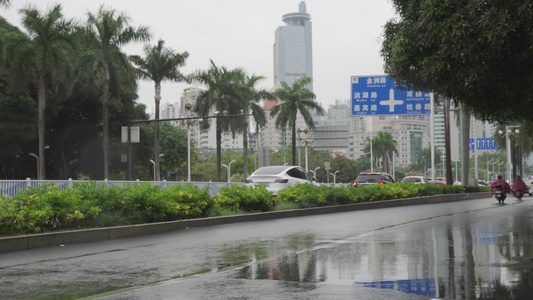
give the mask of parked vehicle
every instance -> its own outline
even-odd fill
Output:
[[[353,186],[355,187],[366,186],[376,184],[382,184],[393,183],[395,182],[391,175],[387,173],[383,172],[377,172],[371,173],[361,172],[354,182],[353,181]]]
[[[478,185],[481,186],[487,186],[490,185],[486,182],[480,179],[478,179]]]
[[[532,196],[533,191],[532,186],[533,188],[533,180],[529,179],[523,181],[525,182],[528,189],[529,190],[525,193],[528,193],[530,197],[531,196]]]
[[[436,177],[435,180],[431,179],[428,179],[428,182],[437,184],[446,185],[447,183],[446,184],[446,179],[442,177]]]
[[[261,184],[266,185],[266,189],[272,192],[276,197],[280,190],[289,186],[297,184],[314,183],[310,176],[306,173],[304,169],[298,166],[267,166],[265,167],[260,167],[245,180],[245,185],[251,185],[253,186]]]
[[[428,183],[428,179],[423,176],[406,176],[408,177],[404,177],[402,180],[403,183],[408,183],[423,184]]]

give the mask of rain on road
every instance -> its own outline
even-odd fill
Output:
[[[527,196],[521,203],[510,197],[505,205],[500,205],[492,198],[440,204],[411,206],[232,224],[220,226],[198,228],[144,237],[29,250],[0,254],[0,294],[7,299],[68,299],[72,298],[101,299],[434,299],[529,299],[533,291],[532,269],[533,249],[533,202]]]

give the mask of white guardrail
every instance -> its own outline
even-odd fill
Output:
[[[241,186],[245,184],[241,182],[234,182],[230,183],[226,182],[197,182],[175,181],[142,181],[138,180],[134,181],[117,181],[105,180],[103,181],[93,181],[101,184],[105,184],[109,186],[120,186],[132,184],[138,184],[149,183],[154,185],[158,185],[162,188],[166,188],[175,185],[191,185],[196,186],[201,189],[208,187],[211,196],[217,195],[222,187],[229,187],[234,184]],[[58,187],[72,187],[74,182],[90,182],[86,180],[33,180],[28,178],[25,180],[0,180],[0,195],[8,196],[12,197],[18,195],[19,191],[31,187],[37,187],[49,184],[53,184]],[[339,187],[345,187],[352,186],[349,184],[338,183],[328,185]]]

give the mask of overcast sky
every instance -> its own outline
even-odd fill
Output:
[[[21,27],[19,9],[33,5],[43,12],[55,4],[61,3],[65,17],[85,21],[87,12],[96,13],[99,6],[103,4],[107,7],[127,14],[132,20],[130,25],[137,26],[142,25],[149,26],[153,35],[152,45],[162,38],[166,46],[178,52],[189,51],[189,57],[182,71],[187,74],[197,70],[205,70],[209,68],[209,59],[213,60],[217,66],[224,66],[229,69],[242,68],[250,75],[260,75],[266,77],[259,86],[268,89],[273,86],[273,53],[274,35],[276,28],[283,25],[282,14],[297,12],[300,0],[235,0],[109,0],[103,1],[69,0],[60,1],[46,0],[11,0],[11,5],[8,9],[0,8],[0,15],[16,26]],[[383,61],[380,54],[383,27],[386,22],[395,16],[391,0],[306,0],[307,10],[312,20],[314,89],[317,99],[326,109],[337,100],[350,100],[350,75],[374,75],[383,74]],[[171,103],[178,102],[182,89],[191,86],[183,83],[162,82],[162,103]],[[138,102],[148,105],[147,112],[152,113],[154,105],[154,90],[153,83],[148,81],[140,81]],[[128,54],[144,55],[143,44],[137,43],[123,49]]]

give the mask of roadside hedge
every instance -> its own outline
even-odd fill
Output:
[[[46,185],[21,191],[16,197],[0,196],[0,236],[27,234],[64,230],[137,224],[188,219],[277,210],[326,206],[444,194],[468,192],[486,192],[491,190],[487,187],[467,187],[430,184],[420,185],[403,183],[352,188],[336,188],[331,186],[295,185],[280,191],[277,198],[263,186],[254,187],[233,185],[229,187],[221,188],[219,194],[212,197],[207,189],[200,189],[196,186],[180,185],[164,188],[149,183],[139,184],[126,184],[122,186],[109,186],[95,182],[73,183],[73,188],[59,188],[52,185]]]

